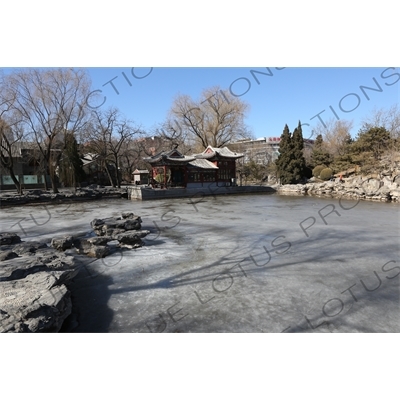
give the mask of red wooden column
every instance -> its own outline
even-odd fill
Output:
[[[152,187],[155,187],[157,183],[156,180],[155,180],[157,173],[157,167],[153,166],[152,167],[152,179],[151,183]],[[154,183],[155,181],[156,183]]]
[[[165,165],[163,166],[164,172],[164,188],[168,187],[167,186],[167,182],[166,171],[166,167]]]

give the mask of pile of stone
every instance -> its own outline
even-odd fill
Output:
[[[96,236],[87,238],[75,238],[72,236],[67,236],[60,238],[54,238],[51,243],[51,246],[60,251],[74,248],[80,254],[95,258],[103,258],[110,254],[115,247],[134,249],[142,246],[145,243],[141,240],[151,232],[147,230],[141,230],[141,225],[142,221],[140,217],[130,213],[123,213],[121,217],[113,217],[102,219],[96,219],[91,222],[91,226]]]
[[[400,202],[400,175],[390,176],[381,175],[379,176],[375,175],[373,176],[357,176],[349,178],[339,179],[335,179],[335,181],[319,182],[314,182],[305,184],[289,185],[281,185],[278,189],[279,194],[298,195],[306,195],[328,197],[371,200],[389,202],[389,201]]]
[[[0,233],[0,332],[58,332],[66,318],[70,315],[72,307],[70,293],[66,285],[79,271],[78,261],[73,257],[59,252],[40,241],[22,242],[18,235],[10,233]]]
[[[86,238],[69,236],[65,236],[61,238],[53,238],[49,247],[45,241],[36,241],[22,242],[20,237],[13,233],[0,233],[0,332],[58,332],[67,317],[71,314],[72,308],[71,295],[66,285],[76,276],[88,257],[101,258],[105,257],[118,247],[133,249],[140,247],[145,243],[141,240],[151,231],[141,230],[142,219],[132,213],[125,213],[120,217],[114,218],[96,219],[91,222],[91,226],[96,236]]]
[[[84,188],[77,188],[76,191],[62,190],[56,194],[39,189],[26,190],[23,195],[19,195],[16,193],[3,192],[0,196],[0,201],[2,206],[12,206],[21,204],[40,203],[39,204],[56,202],[79,201],[95,200],[109,198],[127,198],[127,188],[114,188],[95,185],[91,185]]]

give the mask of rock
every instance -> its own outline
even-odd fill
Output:
[[[68,256],[49,247],[38,248],[38,242],[34,242],[30,247],[29,242],[24,243],[27,249],[32,248],[37,250],[33,253],[28,252],[19,257],[2,261],[0,271],[0,332],[58,332],[64,320],[71,312],[71,304],[70,293],[65,285],[79,273],[79,266],[74,257]],[[21,247],[21,243],[12,247]]]
[[[71,314],[72,307],[70,293],[66,285],[79,273],[80,260],[86,264],[85,257],[102,258],[107,256],[111,251],[115,250],[115,243],[110,243],[118,240],[118,246],[132,248],[140,247],[144,244],[142,240],[151,231],[140,230],[142,221],[140,217],[130,213],[123,213],[121,217],[117,218],[96,219],[91,222],[92,227],[99,236],[88,238],[80,238],[69,236],[52,239],[50,248],[46,243],[38,241],[22,242],[18,235],[10,233],[0,234],[2,249],[0,256],[1,265],[0,272],[0,332],[58,332],[66,318]]]
[[[104,220],[102,219],[96,219],[92,220],[90,224],[93,229],[98,228],[96,227],[100,226],[104,225]]]
[[[121,229],[109,227],[105,225],[101,230],[95,230],[95,233],[100,236],[104,235],[109,236],[113,236],[125,232],[125,229]]]
[[[389,195],[391,190],[390,189],[390,188],[386,186],[383,186],[377,190],[377,194],[380,195],[385,196]]]
[[[3,206],[31,203],[52,202],[57,202],[68,201],[68,203],[72,200],[76,200],[80,201],[84,199],[87,200],[96,200],[104,197],[113,198],[127,197],[127,189],[105,188],[102,186],[95,185],[96,189],[77,188],[76,193],[72,193],[64,190],[57,194],[55,194],[38,189],[25,191],[23,195],[4,193],[0,193],[0,200]]]
[[[1,246],[5,245],[9,245],[17,243],[20,243],[21,241],[20,237],[17,234],[13,233],[0,233],[0,244]]]
[[[120,234],[115,236],[114,239],[119,241],[120,245],[120,247],[131,247],[137,248],[135,247],[140,247],[144,244],[143,243],[141,239],[150,234],[150,231],[144,230],[143,231],[127,232]]]
[[[94,237],[86,239],[87,241],[88,242],[93,245],[100,245],[104,246],[105,245],[109,242],[113,240],[111,236],[103,236],[99,237]]]
[[[390,186],[388,185],[392,184],[392,179],[388,176],[383,176],[381,181],[382,181],[385,186]]]
[[[94,190],[103,188],[104,190],[104,186],[96,184],[92,184],[88,185],[85,189],[84,187],[84,191],[86,189],[90,190]]]
[[[297,185],[282,185],[278,188],[278,192],[281,194],[305,194],[307,190],[307,189],[306,185],[299,184]]]
[[[398,176],[398,171],[392,173],[392,170],[387,170],[385,174],[371,174],[367,176],[355,176],[348,178],[341,182],[337,178],[335,181],[319,182],[310,182],[306,184],[288,185],[282,185],[277,188],[278,193],[282,194],[297,195],[310,195],[357,199],[364,199],[378,201],[400,201],[399,190],[400,192],[399,183],[394,182],[394,176]]]
[[[66,237],[55,239],[57,238],[53,238],[51,242],[51,246],[57,250],[61,251],[65,251],[66,249],[70,249],[73,245],[73,240],[74,240],[72,236],[64,236]]]
[[[4,260],[1,265],[0,272],[0,281],[5,281],[21,279],[31,274],[42,271],[52,272],[53,271],[77,271],[80,264],[72,256],[68,256],[63,253],[58,252],[51,248],[49,248],[44,250],[38,250],[37,254],[24,255],[8,260]]]
[[[389,196],[390,194],[391,199],[394,201],[400,201],[400,190],[391,190]]]
[[[46,272],[38,272],[23,279],[6,282],[2,282],[0,286],[0,332],[58,332],[67,316],[71,313],[72,306],[69,292],[65,285],[58,285],[58,277]]]
[[[29,190],[24,194],[28,195],[39,196],[46,193],[42,190],[38,189],[31,189],[33,190]]]
[[[10,260],[11,259],[19,257],[17,256],[19,255],[10,250],[6,250],[8,251],[1,251],[0,254],[0,261]]]
[[[381,186],[381,181],[376,179],[369,179],[369,180],[362,182],[361,186],[362,186],[363,191],[368,195],[372,196],[373,195],[378,191]]]
[[[107,246],[91,246],[84,254],[90,257],[95,258],[103,258],[110,254],[110,248]]]
[[[132,213],[124,213],[122,218],[114,218],[114,217],[102,219],[96,219],[91,221],[91,225],[96,235],[101,236],[114,236],[120,233],[127,231],[133,230],[137,230],[141,229],[141,225],[142,219],[138,216],[136,216]]]
[[[135,219],[137,220],[130,219],[125,222],[124,229],[128,231],[131,230],[137,230],[141,229],[141,220]]]
[[[13,247],[13,251],[19,255],[29,254],[34,253],[36,253],[38,249],[48,248],[46,247],[48,246],[44,243],[32,241],[33,242],[23,242]]]
[[[123,212],[121,217],[97,218],[91,221],[91,226],[98,237],[94,238],[76,240],[74,244],[80,254],[84,254],[91,257],[100,258],[104,257],[110,253],[111,251],[107,244],[109,242],[113,240],[117,240],[120,247],[124,247],[135,248],[143,245],[141,239],[151,232],[147,231],[140,231],[142,221],[140,217],[131,212]]]
[[[98,238],[82,239],[78,239],[74,241],[74,245],[79,253],[93,258],[103,258],[110,253],[110,249],[106,244],[113,239],[109,237],[96,237]]]
[[[121,214],[123,220],[124,219],[132,219],[134,216],[134,214],[129,212],[125,212]]]

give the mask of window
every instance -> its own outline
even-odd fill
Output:
[[[200,182],[201,180],[200,173],[198,172],[190,172],[188,175],[188,181],[191,182]]]
[[[224,181],[225,180],[230,180],[231,176],[231,170],[229,169],[220,169],[218,172],[218,180]]]
[[[203,180],[206,182],[214,182],[215,180],[215,173],[213,172],[204,172],[203,175]]]

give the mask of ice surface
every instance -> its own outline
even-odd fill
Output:
[[[79,332],[360,332],[400,332],[400,276],[399,204],[350,201],[279,195],[266,195],[194,198],[138,202],[120,199],[63,205],[14,207],[1,210],[1,231],[16,232],[24,240],[49,239],[64,235],[91,234],[90,220],[117,215],[129,210],[142,217],[142,228],[153,232],[144,239],[146,245],[140,249],[118,251],[105,259],[90,260],[71,286],[79,325],[73,330]]]

